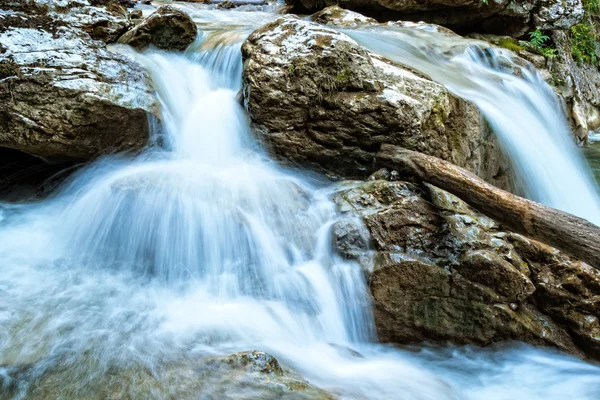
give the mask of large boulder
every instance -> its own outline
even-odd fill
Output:
[[[143,50],[151,46],[165,50],[184,51],[196,39],[197,31],[197,26],[188,14],[178,9],[171,6],[162,6],[139,24],[119,38],[118,42],[122,44],[127,44],[139,50]]]
[[[532,29],[567,29],[582,19],[584,12],[581,0],[502,0],[492,1],[470,0],[434,0],[430,1],[416,0],[286,0],[287,4],[293,5],[295,11],[314,12],[328,6],[335,5],[357,11],[381,21],[400,20],[423,21],[443,25],[461,32],[485,32],[520,36]]]
[[[382,341],[403,344],[420,342],[487,345],[500,341],[515,340],[543,346],[553,346],[576,355],[586,354],[600,359],[600,271],[567,256],[554,249],[519,235],[505,231],[495,222],[472,209],[456,197],[435,187],[378,179],[387,175],[379,173],[370,180],[340,192],[334,197],[342,212],[354,217],[360,216],[369,231],[371,249],[366,266],[374,304],[377,330]],[[341,254],[347,253],[347,247],[341,235]],[[360,251],[355,245],[353,256],[359,260]]]
[[[113,31],[109,29],[101,32],[80,18],[82,11],[78,7],[71,14],[69,9],[46,9],[34,5],[29,8],[8,12],[0,16],[0,146],[14,149],[47,159],[89,159],[107,152],[137,149],[145,145],[149,134],[148,113],[157,113],[157,103],[147,73],[130,58],[106,50],[104,43],[92,39],[88,30],[109,41]]]
[[[361,177],[374,172],[373,163],[375,154],[382,143],[390,143],[436,156],[467,168],[498,185],[505,186],[501,171],[505,170],[496,144],[475,106],[451,95],[444,87],[417,73],[367,51],[346,35],[315,23],[287,16],[275,21],[253,32],[242,46],[244,64],[243,77],[245,102],[254,126],[269,150],[280,160],[313,168],[335,175]]]

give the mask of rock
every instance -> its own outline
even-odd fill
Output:
[[[343,9],[338,6],[330,6],[312,15],[310,18],[313,21],[323,25],[329,25],[347,27],[352,27],[368,25],[374,26],[379,24],[376,20],[372,18],[366,17],[361,14],[348,10]]]
[[[233,398],[243,400],[257,399],[334,400],[336,397],[307,383],[293,372],[283,368],[275,358],[261,351],[250,351],[224,356],[178,360],[166,363],[153,369],[133,363],[122,367],[114,366],[103,372],[91,360],[78,360],[74,367],[70,365],[63,368],[55,368],[45,373],[26,393],[26,398],[32,400],[63,398],[83,398],[91,400],[116,399],[129,400],[139,399],[158,400],[168,398],[186,400],[201,399],[228,399]],[[85,375],[87,370],[98,375]],[[0,387],[2,387],[2,376],[0,376]],[[28,371],[23,371],[24,379]],[[93,371],[86,369],[87,364]]]
[[[109,43],[115,42],[117,38],[129,29],[131,25],[127,11],[122,5],[115,1],[83,0],[66,0],[58,1],[36,0],[35,1],[9,2],[4,8],[16,13],[6,13],[0,19],[0,26],[9,27],[28,27],[33,28],[55,26],[69,26],[78,30],[83,30],[94,39]],[[25,14],[26,18],[19,18]]]
[[[106,43],[111,43],[116,42],[118,38],[130,28],[132,24],[126,9],[118,3],[113,2],[109,2],[106,7],[83,6],[70,8],[68,12],[55,12],[53,17],[74,28],[78,28],[88,33],[93,39],[100,40]]]
[[[301,12],[314,12],[322,9],[327,6],[336,5],[363,13],[380,21],[392,21],[397,20],[422,21],[442,25],[457,31],[466,33],[473,32],[506,34],[516,37],[520,36],[531,30],[538,29],[546,30],[559,29],[567,29],[579,22],[583,17],[584,11],[581,0],[501,0],[493,1],[451,0],[434,0],[425,2],[418,0],[286,0],[287,4],[294,6],[294,11]]]
[[[280,160],[316,169],[334,175],[349,177],[365,177],[374,171],[374,156],[382,143],[394,143],[407,148],[431,154],[472,170],[480,176],[502,186],[507,185],[493,179],[501,169],[500,153],[493,137],[482,120],[476,107],[451,95],[444,87],[408,69],[367,51],[346,35],[311,22],[285,16],[253,32],[242,46],[244,64],[243,77],[245,102],[255,129],[269,150]]]
[[[226,0],[221,2],[217,5],[217,9],[232,9],[236,7],[236,6],[233,1]]]
[[[33,9],[0,16],[0,127],[0,146],[16,149],[36,156],[52,159],[79,159],[86,160],[107,152],[137,149],[145,145],[149,136],[148,113],[156,113],[157,103],[146,72],[130,58],[107,51],[102,42],[93,40],[86,32],[90,26],[79,17],[80,8],[71,15],[69,9],[59,12]],[[103,38],[108,38],[109,30],[105,30]]]
[[[136,10],[132,10],[129,15],[131,19],[139,20],[143,18],[143,13],[141,10],[137,9]]]
[[[157,48],[165,50],[184,51],[196,39],[197,31],[196,25],[188,14],[171,6],[162,6],[139,24],[119,38],[118,43],[127,44],[139,50],[143,50],[152,45]]]
[[[333,247],[338,250],[339,254],[348,259],[356,259],[369,250],[370,246],[370,235],[369,231],[364,224],[361,219],[357,218],[347,217],[336,221],[332,227]]]
[[[381,341],[399,344],[422,343],[488,345],[496,342],[515,340],[543,346],[553,346],[576,355],[600,358],[600,272],[549,247],[519,235],[508,232],[492,220],[478,213],[456,197],[437,188],[398,181],[371,180],[337,193],[335,199],[341,211],[350,216],[361,216],[370,233],[374,260],[370,280],[377,329]]]

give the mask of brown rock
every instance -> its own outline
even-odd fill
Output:
[[[350,215],[360,215],[368,228],[375,253],[370,285],[373,297],[377,330],[381,341],[402,344],[423,342],[485,345],[508,340],[523,341],[534,345],[553,346],[576,355],[585,355],[600,358],[600,272],[552,248],[518,235],[504,231],[497,223],[475,211],[456,197],[432,186],[424,186],[398,181],[371,180],[337,193],[335,199],[341,211]]]
[[[266,146],[276,157],[287,162],[313,168],[330,174],[354,177],[366,176],[374,171],[374,156],[382,143],[391,143],[440,157],[470,169],[486,179],[494,180],[501,168],[500,154],[494,139],[482,122],[478,110],[472,105],[453,96],[442,86],[408,69],[368,52],[347,36],[317,24],[287,16],[279,19],[255,31],[243,45],[245,102],[255,127]],[[501,181],[493,182],[505,186]]]
[[[197,26],[188,14],[171,6],[162,6],[156,11],[138,25],[119,38],[118,43],[127,44],[139,50],[143,50],[151,45],[164,50],[184,51],[196,39],[197,31]]]

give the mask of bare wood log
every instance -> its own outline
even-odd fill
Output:
[[[455,195],[479,211],[497,221],[512,231],[534,239],[556,248],[600,270],[600,228],[586,220],[520,197],[490,185],[478,177],[464,169],[438,158],[391,145],[383,144],[377,155],[376,162],[380,166],[396,170],[402,174],[414,177],[434,185]]]

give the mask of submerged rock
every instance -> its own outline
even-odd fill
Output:
[[[225,356],[191,359],[165,363],[159,367],[150,369],[141,365],[134,365],[119,367],[115,366],[103,372],[101,367],[93,360],[80,360],[73,368],[59,368],[46,372],[32,387],[25,389],[26,398],[30,400],[64,398],[83,398],[91,400],[116,399],[128,400],[139,399],[158,400],[170,398],[181,400],[206,399],[248,399],[333,400],[338,398],[309,384],[294,373],[281,367],[277,359],[261,351],[248,351]],[[17,396],[19,378],[10,381],[13,388],[9,396]],[[5,387],[0,374],[0,395]],[[23,370],[24,378],[28,372]]]
[[[138,25],[119,38],[118,42],[122,44],[127,44],[139,50],[143,50],[152,45],[157,48],[165,50],[184,51],[196,39],[197,31],[196,25],[190,16],[186,13],[171,6],[162,6]]]
[[[0,146],[11,148],[44,158],[59,159],[89,159],[104,153],[141,148],[147,142],[149,131],[147,112],[156,113],[156,101],[147,73],[131,59],[107,50],[102,42],[93,40],[88,34],[86,26],[79,17],[79,8],[71,15],[67,9],[59,13],[40,11],[32,7],[25,13],[21,11],[2,16],[0,31]]]
[[[451,95],[444,87],[408,69],[367,51],[344,34],[308,21],[285,16],[253,32],[243,45],[244,70],[243,74],[245,102],[255,127],[268,149],[281,160],[342,176],[366,176],[374,171],[374,156],[382,143],[391,143],[439,157],[469,169],[490,181],[501,169],[500,153],[493,137],[489,133],[476,107]],[[326,21],[331,20],[322,15],[314,18]]]
[[[458,198],[432,186],[425,186],[399,181],[371,180],[336,194],[336,200],[342,212],[361,216],[370,232],[372,248],[375,252],[373,269],[370,275],[370,286],[373,297],[377,329],[381,341],[402,344],[423,342],[484,345],[507,340],[517,340],[536,345],[553,346],[576,355],[586,354],[596,358],[600,358],[600,272],[549,247],[519,235],[505,231],[495,222],[472,209]]]
[[[584,11],[581,0],[502,0],[494,1],[450,0],[436,0],[424,2],[417,0],[286,0],[287,4],[293,5],[296,11],[313,12],[328,6],[335,5],[357,11],[381,21],[399,20],[424,21],[441,25],[463,32],[485,32],[518,36],[522,35],[531,29],[567,29],[579,22],[583,17]]]

